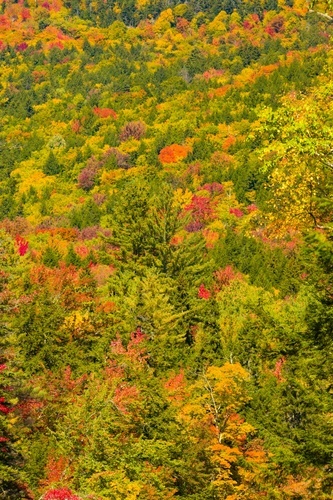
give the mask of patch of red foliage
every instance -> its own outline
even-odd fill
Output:
[[[23,42],[21,43],[16,46],[16,50],[19,52],[23,52],[24,51],[28,48],[28,44],[25,42]]]
[[[21,236],[17,235],[15,239],[18,248],[18,252],[20,256],[24,256],[27,253],[29,245],[28,241],[27,241]]]
[[[218,288],[218,289],[222,286],[228,286],[233,280],[241,278],[241,274],[237,272],[236,273],[231,265],[227,265],[224,269],[220,269],[215,272],[214,275]]]
[[[238,218],[239,218],[243,217],[244,213],[238,208],[230,208],[229,211],[229,213],[233,215]]]
[[[209,300],[211,296],[211,292],[203,285],[205,284],[201,284],[198,290],[198,298],[204,299],[205,300]]]
[[[214,216],[214,211],[211,205],[209,198],[202,196],[193,195],[191,203],[183,209],[192,213],[192,216],[195,221],[199,221],[201,222],[209,220]]]
[[[247,206],[247,212],[250,213],[251,213],[258,210],[258,207],[254,204],[249,204],[251,205]]]
[[[67,488],[58,488],[60,489],[55,489],[51,490],[44,495],[43,500],[80,500],[80,498],[76,495],[72,493],[72,491]]]

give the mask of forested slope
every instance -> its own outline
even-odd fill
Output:
[[[0,1],[0,236],[1,240],[0,309],[2,318],[0,344],[0,499],[61,500],[151,500],[181,498],[188,500],[331,499],[333,495],[332,309],[333,295],[332,220],[333,118],[333,72],[332,19],[326,2],[309,4],[301,0],[212,1],[190,0],[182,5],[172,0],[72,1]]]

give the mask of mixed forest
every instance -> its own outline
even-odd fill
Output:
[[[333,4],[298,0],[112,0],[0,0],[0,450],[0,500],[248,500],[333,499],[333,42]]]

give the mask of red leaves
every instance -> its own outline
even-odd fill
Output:
[[[217,182],[212,182],[214,183],[206,183],[202,188],[202,189],[207,191],[211,194],[219,194],[223,193],[224,189],[224,186],[221,184]]]
[[[58,489],[55,489],[51,490],[44,495],[43,500],[80,500],[80,498],[76,495],[71,492],[72,491],[67,488],[62,488]]]
[[[278,16],[271,20],[271,21],[265,28],[265,32],[272,36],[272,37],[281,32],[284,30],[284,20],[282,16]]]
[[[20,256],[24,256],[27,253],[29,244],[28,243],[24,238],[18,235],[17,235],[15,239],[16,243],[18,247],[18,252]]]
[[[250,213],[251,213],[258,210],[258,207],[254,204],[250,204],[252,205],[247,206],[247,212]]]
[[[114,355],[121,355],[128,359],[132,363],[137,363],[141,364],[145,362],[147,358],[146,347],[144,344],[146,337],[139,327],[138,327],[136,331],[131,334],[132,335],[126,349],[119,335],[117,336],[116,340],[111,343],[111,350]]]
[[[6,406],[6,402],[4,397],[0,397],[0,412],[4,414],[7,414],[11,412],[13,410],[8,406]]]
[[[213,208],[212,208],[210,203],[210,199],[203,196],[194,195],[190,204],[185,207],[185,211],[191,211],[193,219],[196,221],[204,222],[211,219],[214,214]]]
[[[103,119],[111,117],[116,120],[118,117],[117,113],[112,109],[110,108],[104,108],[95,107],[93,110],[94,114]]]
[[[23,42],[21,43],[16,46],[16,50],[19,52],[23,52],[24,51],[28,48],[28,44],[25,42]]]
[[[254,26],[249,20],[245,20],[243,23],[243,28],[246,30],[251,30]]]
[[[198,298],[204,299],[205,300],[209,300],[211,296],[211,292],[207,289],[205,288],[204,284],[201,284],[198,290]]]
[[[31,14],[29,9],[27,8],[23,8],[21,12],[21,16],[23,21],[27,20],[27,19],[31,18]]]
[[[240,273],[234,271],[233,267],[231,265],[227,265],[224,269],[220,269],[215,272],[214,274],[218,287],[223,286],[228,286],[233,280],[242,278]]]
[[[235,217],[239,218],[243,217],[244,213],[238,208],[230,208],[229,211],[229,213],[235,215]]]

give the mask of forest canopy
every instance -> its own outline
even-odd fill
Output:
[[[333,178],[333,45],[333,7],[330,2],[295,0],[191,0],[181,3],[171,0],[102,0],[0,0],[0,314],[0,500],[163,500],[181,497],[185,500],[331,499],[333,495],[333,405],[332,396],[333,258],[332,228]]]

